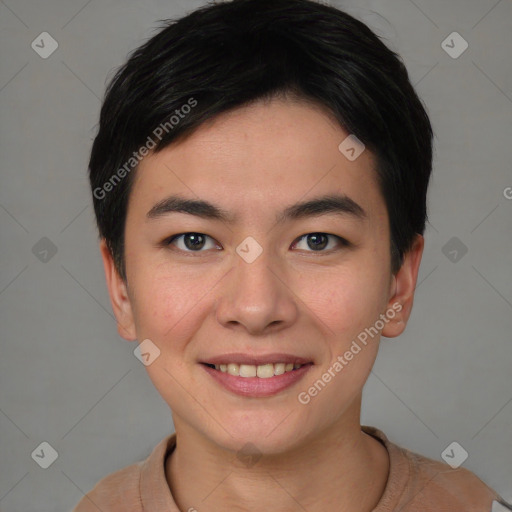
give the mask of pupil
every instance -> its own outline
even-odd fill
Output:
[[[315,233],[308,236],[308,244],[310,248],[314,250],[323,249],[327,244],[327,236],[323,234],[319,233]],[[312,246],[309,242],[311,242],[309,241],[313,240],[315,245]],[[324,243],[319,242],[320,239],[324,239],[323,240]]]
[[[193,234],[188,234],[185,238],[185,245],[186,245],[188,249],[201,248],[200,246],[205,243],[204,242],[204,238],[200,234],[196,234],[192,233]],[[192,240],[191,244],[188,242]]]

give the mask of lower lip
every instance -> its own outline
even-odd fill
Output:
[[[215,380],[231,392],[248,397],[266,397],[274,395],[290,387],[304,377],[311,367],[313,363],[308,363],[295,370],[276,376],[268,378],[234,376],[229,374],[202,364],[201,365]]]

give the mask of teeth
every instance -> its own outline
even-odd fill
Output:
[[[272,364],[264,364],[266,365],[262,365],[258,366],[256,372],[258,377],[263,378],[269,378],[274,376],[274,365]],[[256,368],[253,365],[252,368]]]
[[[278,364],[274,364],[274,375],[280,375],[284,373],[285,373],[285,366],[287,366],[283,363],[276,363]]]
[[[215,365],[215,369],[234,376],[247,377],[269,378],[274,376],[281,375],[285,373],[301,367],[301,364],[285,363],[281,363],[258,365],[259,366],[244,364],[239,365],[235,363],[225,364]]]
[[[240,368],[241,367],[237,364],[232,363],[227,365],[227,373],[231,374],[229,375],[238,376],[239,374]]]
[[[239,376],[244,377],[256,377],[257,373],[257,367],[253,365],[249,365],[241,364],[239,367]]]

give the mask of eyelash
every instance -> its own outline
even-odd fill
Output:
[[[313,232],[302,235],[295,240],[292,245],[294,245],[311,235],[323,235],[337,239],[339,243],[343,248],[350,247],[352,244],[345,239],[337,235],[321,232]],[[213,238],[208,235],[202,233],[196,232],[186,232],[184,233],[176,234],[164,240],[161,244],[165,247],[171,246],[175,241],[182,237],[186,235],[200,235],[209,239],[214,240]],[[175,250],[185,253],[191,254],[205,252],[207,251],[202,250],[194,251],[190,250],[176,249]],[[331,249],[326,251],[324,250],[315,251],[311,250],[305,252],[318,253],[323,253],[330,254],[338,249]]]

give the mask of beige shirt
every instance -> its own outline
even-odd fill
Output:
[[[494,502],[494,500],[505,503],[499,495],[486,485],[470,471],[464,468],[453,469],[447,464],[427,458],[391,443],[382,431],[370,426],[361,426],[363,431],[380,441],[387,449],[390,462],[389,475],[383,495],[373,512],[493,512],[497,510],[504,511],[509,509]],[[176,444],[176,433],[163,439],[154,449],[147,459],[124,468],[105,477],[78,503],[73,512],[186,512],[179,510],[173,498],[166,480],[165,469],[165,460],[172,452]]]

